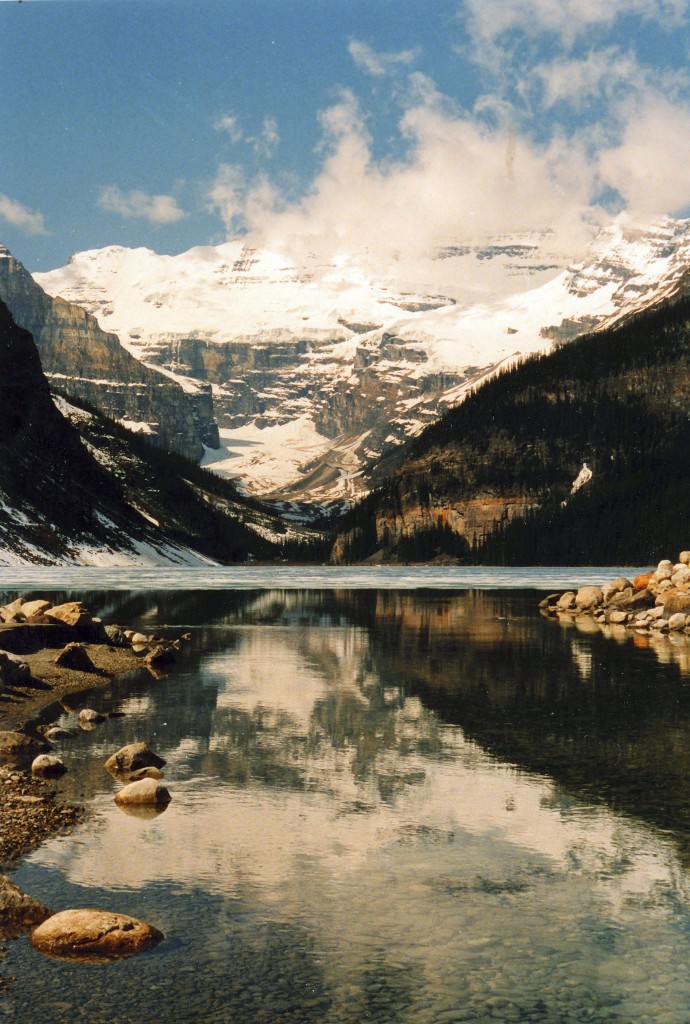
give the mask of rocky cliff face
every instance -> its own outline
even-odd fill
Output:
[[[9,308],[15,321],[31,333],[39,351],[44,373],[55,390],[90,403],[107,415],[138,431],[146,433],[159,446],[198,461],[203,453],[203,445],[218,445],[217,427],[213,418],[213,403],[210,385],[201,383],[183,389],[179,383],[145,366],[122,347],[116,335],[102,331],[95,318],[76,305],[47,295],[18,261],[5,248],[0,248],[0,297]]]
[[[5,304],[0,301],[0,565],[48,564],[119,565],[204,565],[282,555],[282,542],[304,539],[302,534],[287,526],[278,516],[238,496],[232,485],[169,453],[157,449],[97,413],[84,411],[61,397],[54,399],[42,370],[39,354],[30,333],[16,326]]]
[[[641,233],[615,222],[596,239],[587,258],[563,271],[533,263],[539,254],[536,244],[511,244],[509,238],[475,252],[460,244],[446,247],[435,256],[440,276],[428,294],[412,294],[393,279],[377,279],[362,254],[327,261],[316,256],[300,263],[286,254],[248,248],[242,239],[165,258],[148,250],[114,247],[77,254],[67,266],[35,277],[51,293],[79,303],[118,333],[124,345],[149,364],[212,386],[216,411],[229,457],[216,471],[239,473],[247,491],[315,502],[346,499],[369,489],[376,464],[503,367],[629,315],[673,293],[690,261],[690,221],[666,220]],[[530,260],[531,272],[521,274],[521,290],[510,296],[470,306],[460,293],[462,259],[482,261]],[[275,457],[275,430],[307,419],[316,441],[301,464],[293,464],[288,477],[284,461]]]

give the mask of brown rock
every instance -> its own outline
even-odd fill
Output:
[[[159,768],[151,766],[152,767],[141,768],[134,771],[129,774],[128,781],[131,782],[140,781],[146,778],[158,780],[164,778],[164,773]]]
[[[50,618],[64,623],[70,626],[83,626],[91,623],[92,617],[90,613],[81,602],[69,602],[61,605],[48,608],[45,613]]]
[[[145,660],[146,664],[157,667],[173,664],[176,662],[176,654],[174,650],[170,648],[161,646],[157,646],[146,656]]]
[[[51,912],[20,889],[6,876],[0,874],[0,939],[14,938],[31,927],[40,923],[50,916]]]
[[[690,593],[682,591],[663,595],[663,605],[664,613],[668,616],[681,612],[686,614],[690,613]]]
[[[653,578],[654,574],[651,570],[650,572],[638,575],[633,581],[633,587],[635,591],[638,591],[646,589]]]
[[[61,959],[76,959],[84,961],[105,961],[123,958],[147,951],[157,945],[164,937],[158,929],[146,923],[126,915],[94,909],[65,910],[50,917],[31,932],[30,940],[35,949],[49,956]]]
[[[561,595],[557,602],[557,606],[558,610],[563,611],[576,608],[576,594],[572,591],[567,591]]]
[[[593,609],[602,603],[603,599],[603,594],[601,588],[594,586],[585,586],[578,589],[575,598],[576,607],[583,610]]]
[[[14,602],[0,608],[0,619],[5,622],[23,621],[22,608],[24,601],[22,598],[18,598]]]
[[[0,736],[0,755],[5,755],[10,757],[29,758],[33,759],[40,753],[48,752],[52,749],[49,744],[20,732],[12,731],[1,731]]]
[[[35,601],[24,602],[21,608],[21,615],[27,620],[44,615],[45,611],[51,607],[51,602],[44,600],[33,600]]]
[[[55,664],[60,667],[82,672],[93,673],[98,672],[84,645],[76,643],[70,643],[59,653],[55,660]]]
[[[114,797],[116,804],[145,805],[161,805],[170,803],[171,796],[167,788],[158,780],[151,778],[144,778],[126,785]]]
[[[105,767],[111,772],[116,774],[132,772],[142,768],[154,767],[160,768],[165,765],[166,761],[154,753],[145,742],[127,744],[110,757],[105,763]]]

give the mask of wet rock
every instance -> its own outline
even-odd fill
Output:
[[[164,778],[164,773],[159,768],[152,766],[151,767],[141,768],[129,773],[128,780],[131,782],[140,781],[146,778],[149,778],[158,780]]]
[[[146,664],[156,667],[161,667],[176,663],[176,653],[174,649],[170,647],[166,647],[159,645],[150,652],[145,659]]]
[[[683,612],[677,612],[669,616],[668,623],[669,630],[675,631],[684,629],[686,624],[686,614]]]
[[[78,717],[81,726],[99,724],[105,721],[106,717],[99,712],[93,709],[86,708],[81,710]]]
[[[31,769],[34,774],[51,775],[60,775],[66,772],[67,768],[64,764],[57,756],[48,754],[40,754],[32,761]]]
[[[0,875],[0,939],[14,938],[30,928],[44,921],[49,917],[51,912],[20,889],[6,875]]]
[[[104,763],[107,770],[117,774],[128,773],[143,768],[153,767],[162,768],[166,763],[164,759],[155,754],[145,742],[141,742],[126,745],[116,752]]]
[[[130,643],[134,646],[148,646],[149,642],[149,637],[139,632],[134,632],[130,639]]]
[[[64,623],[70,626],[77,627],[87,625],[92,622],[92,617],[90,613],[81,602],[69,602],[58,606],[53,606],[46,610],[46,614],[50,619]]]
[[[60,667],[82,672],[93,673],[98,672],[84,645],[76,643],[70,643],[59,653],[55,660],[55,664]]]
[[[115,802],[119,804],[140,805],[167,805],[171,800],[171,796],[167,788],[158,780],[151,778],[145,778],[125,785],[115,796]]]
[[[572,591],[567,591],[561,595],[557,602],[557,606],[558,610],[562,611],[574,609],[576,605],[576,594]]]
[[[45,730],[44,735],[45,739],[51,742],[59,740],[69,739],[73,737],[73,733],[58,726],[53,726]]]
[[[0,731],[0,754],[12,757],[33,758],[40,753],[48,752],[52,749],[48,743],[17,731]]]
[[[104,627],[104,632],[108,642],[114,646],[119,647],[123,647],[128,646],[129,642],[124,632],[120,626],[114,625],[108,625]]]
[[[94,909],[65,910],[50,917],[31,932],[30,940],[35,949],[49,956],[61,959],[75,959],[83,961],[104,961],[123,958],[142,953],[156,946],[164,937],[158,929],[146,923],[126,915]]]

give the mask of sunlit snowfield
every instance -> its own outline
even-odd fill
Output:
[[[1,1008],[16,1021],[320,1022],[587,1021],[687,1023],[690,1000],[689,788],[690,662],[682,643],[565,628],[538,615],[535,591],[431,590],[428,572],[423,589],[167,589],[102,591],[71,579],[63,593],[79,593],[104,618],[149,630],[191,628],[192,641],[182,663],[164,680],[140,671],[91,693],[85,704],[126,713],[89,732],[79,731],[74,713],[61,710],[60,721],[78,733],[59,749],[70,770],[59,785],[67,797],[86,801],[96,813],[70,835],[52,840],[23,862],[13,878],[56,911],[72,906],[103,906],[142,917],[165,931],[166,942],[140,958],[101,967],[71,965],[41,957],[24,938],[8,944],[1,974],[14,976]],[[168,762],[165,771],[174,802],[154,820],[127,816],[112,802],[115,784],[101,765],[122,743],[145,738]]]

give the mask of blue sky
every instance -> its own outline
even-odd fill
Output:
[[[245,232],[259,244],[347,253],[357,248],[413,266],[441,244],[483,241],[504,234],[544,233],[554,260],[577,255],[600,224],[619,214],[639,223],[661,214],[684,215],[690,210],[690,0],[163,0],[6,0],[0,3],[0,37],[3,41],[3,87],[0,96],[0,240],[33,271],[60,266],[75,251],[119,243],[173,253]]]

